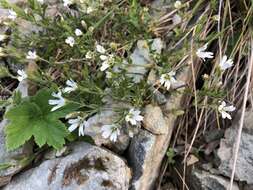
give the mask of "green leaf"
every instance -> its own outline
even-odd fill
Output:
[[[33,125],[34,121],[34,119],[38,117],[40,111],[37,105],[33,103],[29,102],[24,102],[18,106],[11,109],[5,114],[5,117],[11,121],[9,125],[5,128],[5,133],[7,136],[6,142],[7,148],[8,150],[12,150],[17,148],[22,145],[32,137],[33,133],[31,129]]]
[[[55,148],[56,149],[61,149],[65,142],[65,138],[69,134],[65,126],[59,119],[63,117],[67,114],[74,111],[79,107],[75,104],[68,104],[60,109],[53,112],[50,111],[52,107],[47,103],[51,96],[52,91],[48,89],[41,90],[34,96],[29,99],[24,99],[24,101],[18,105],[10,109],[4,116],[10,121],[9,125],[5,128],[5,132],[7,137],[7,150],[13,150],[19,147],[29,140],[33,137],[37,145],[41,147],[46,144]]]
[[[0,163],[0,171],[3,170],[7,169],[13,166],[13,164],[11,163]]]

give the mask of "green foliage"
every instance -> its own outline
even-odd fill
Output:
[[[1,65],[0,66],[0,79],[6,77],[10,75],[8,69],[5,67]]]
[[[7,150],[13,150],[19,147],[29,140],[33,137],[37,145],[41,147],[46,144],[55,148],[55,149],[59,149],[63,146],[65,142],[64,138],[68,135],[65,125],[58,119],[65,117],[65,115],[73,111],[79,107],[76,104],[70,103],[59,109],[53,112],[50,111],[52,107],[47,103],[51,96],[52,91],[47,89],[42,89],[34,96],[24,100],[19,104],[10,109],[5,115],[5,116],[10,122],[5,131],[7,138]]]
[[[175,153],[175,152],[173,148],[169,148],[166,154],[167,155],[169,164],[175,164],[175,159],[174,161]]]

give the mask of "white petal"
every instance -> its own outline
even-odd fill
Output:
[[[143,120],[143,116],[139,115],[135,117],[135,120],[138,121],[142,121]]]
[[[231,105],[232,106],[228,106],[224,108],[225,111],[232,112],[236,109],[235,107]]]
[[[108,56],[102,55],[100,55],[100,59],[103,61],[107,60],[108,58]]]
[[[60,105],[56,105],[58,106],[54,106],[51,110],[52,112],[60,108],[61,107],[63,106]]]
[[[135,119],[130,119],[131,126],[132,125],[136,125],[137,123]]]
[[[110,137],[110,139],[112,142],[116,142],[117,138],[117,133],[115,132],[113,132]]]
[[[82,123],[79,127],[79,136],[84,136],[84,127]]]
[[[48,101],[49,105],[57,105],[59,102],[59,100],[50,100]]]
[[[106,51],[104,47],[98,44],[96,46],[97,53],[98,52],[102,54],[104,54]]]
[[[228,112],[223,111],[222,114],[222,118],[224,119],[229,118],[227,119],[232,119],[230,115],[231,114],[226,113]]]
[[[78,123],[73,123],[75,124],[70,125],[68,129],[71,133],[72,132],[78,127]]]
[[[110,67],[110,66],[106,60],[105,62],[103,62],[101,67],[100,70],[103,71],[104,71]]]
[[[74,119],[69,119],[68,122],[70,124],[79,123],[80,121],[80,119],[78,118]]]

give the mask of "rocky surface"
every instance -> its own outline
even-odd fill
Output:
[[[143,123],[144,128],[150,131],[151,133],[159,135],[160,134],[166,134],[168,126],[167,125],[167,121],[165,117],[163,115],[161,108],[158,106],[147,105],[145,108],[145,112],[144,116]]]
[[[230,182],[229,179],[225,178],[221,176],[214,175],[208,172],[193,168],[195,169],[192,169],[190,178],[189,182],[190,188],[192,190],[227,190],[229,186]],[[239,188],[237,184],[235,182],[232,189],[233,190],[239,190]]]
[[[127,190],[129,186],[129,182],[131,177],[131,173],[125,162],[120,158],[107,150],[82,142],[78,142],[70,146],[71,151],[69,155],[63,157],[45,161],[40,165],[23,173],[23,174],[15,177],[11,182],[11,183],[4,187],[3,190],[11,190],[15,189],[22,190],[61,190],[71,190],[75,189],[84,190]]]
[[[238,156],[236,168],[235,173],[235,180],[244,181],[246,181],[248,185],[249,184],[253,184],[253,177],[252,179],[253,173],[253,119],[252,121],[253,116],[253,112],[247,112],[245,118],[244,128],[243,129],[241,138],[241,142]],[[220,159],[221,162],[219,166],[219,170],[223,175],[227,176],[231,176],[233,165],[233,159],[235,151],[235,144],[238,133],[238,129],[239,123],[235,122],[236,123],[225,131],[225,138],[221,140],[220,145],[220,147],[218,151],[218,155]],[[239,121],[239,119],[235,119],[235,121]],[[240,114],[238,114],[239,118]]]
[[[8,122],[5,118],[0,124],[0,166],[7,166],[0,170],[0,187],[6,184],[11,180],[12,176],[20,171],[28,164],[29,164],[29,161],[25,162],[21,162],[22,158],[23,159],[29,158],[29,156],[32,152],[32,146],[28,143],[20,148],[14,151],[10,151],[10,152],[6,150],[5,141],[6,143],[4,132],[5,127],[7,126]],[[16,90],[21,92],[22,97],[26,97],[28,94],[28,85],[26,81],[24,79],[19,85]]]

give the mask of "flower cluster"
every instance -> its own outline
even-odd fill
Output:
[[[97,43],[96,48],[97,52],[101,54],[100,57],[101,62],[102,60],[102,66],[100,68],[101,71],[104,71],[108,69],[114,62],[114,55],[110,54],[106,54],[106,51],[104,47],[98,44]]]
[[[231,120],[232,118],[230,114],[227,112],[232,112],[236,109],[235,108],[233,105],[227,106],[225,101],[222,101],[220,105],[218,106],[218,110],[224,120],[225,119],[227,118]],[[225,54],[221,59],[219,63],[219,67],[220,71],[224,72],[226,70],[232,67],[233,65],[233,60],[228,58]],[[204,45],[204,46],[200,48],[196,51],[196,55],[204,61],[205,61],[206,58],[210,59],[213,58],[213,53],[211,52],[206,51],[207,47],[207,44]]]
[[[102,126],[101,130],[102,134],[102,137],[107,138],[114,142],[117,140],[118,135],[120,135],[120,125],[114,124],[109,124],[111,125],[106,125]],[[139,126],[141,121],[143,120],[143,116],[140,115],[141,111],[140,110],[136,110],[133,108],[131,108],[128,113],[127,113],[125,117],[125,121],[129,123],[134,126]]]

